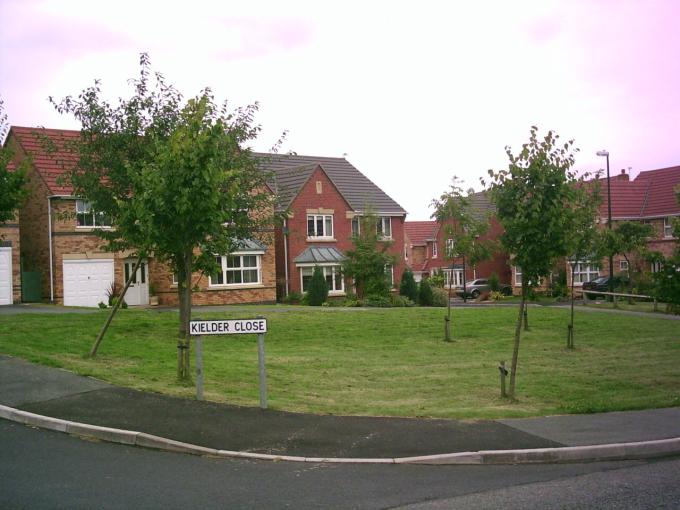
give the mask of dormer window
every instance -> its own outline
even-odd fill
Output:
[[[109,217],[105,213],[93,211],[90,202],[82,200],[76,200],[76,218],[78,227],[89,227],[93,228],[98,227],[111,227],[111,222]]]
[[[333,238],[333,215],[323,215],[307,214],[307,238]]]

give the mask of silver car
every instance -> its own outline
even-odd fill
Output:
[[[475,299],[482,293],[491,291],[491,287],[487,278],[478,278],[466,283],[465,290],[465,297],[469,297]],[[502,294],[507,296],[512,295],[512,287],[506,284],[499,284],[499,290]],[[464,294],[464,289],[461,287],[456,290],[456,294],[462,298]]]

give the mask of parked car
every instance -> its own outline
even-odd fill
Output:
[[[583,283],[582,288],[584,290],[591,291],[610,292],[609,282],[611,277],[605,276],[601,276],[591,281]],[[613,278],[613,290],[616,291],[627,285],[628,281],[625,277],[615,276]],[[593,294],[588,294],[589,297],[596,297],[599,295]]]
[[[487,278],[479,278],[474,280],[467,282],[465,286],[465,290],[461,287],[456,290],[456,294],[461,297],[465,296],[475,299],[482,293],[491,291],[491,287]],[[510,285],[504,284],[499,284],[499,291],[504,295],[508,296],[512,295],[512,289]]]

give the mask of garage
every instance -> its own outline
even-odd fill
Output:
[[[96,307],[101,302],[108,303],[107,292],[114,280],[114,260],[106,260],[96,259],[94,260],[64,260],[63,265],[64,306],[77,306]]]
[[[12,247],[0,247],[0,305],[9,305],[13,304],[12,270]]]

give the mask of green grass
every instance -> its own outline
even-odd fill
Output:
[[[298,307],[254,307],[226,312],[194,312],[204,319],[267,316],[270,331],[266,338],[269,403],[273,409],[330,414],[472,418],[490,418],[637,409],[680,405],[680,321],[595,313],[576,313],[575,351],[565,349],[568,310],[536,306],[529,309],[530,332],[523,333],[517,381],[517,403],[499,399],[498,361],[504,359],[510,365],[516,307],[498,307],[453,309],[453,343],[442,342],[445,309],[349,309]],[[54,315],[7,315],[0,317],[0,352],[59,367],[128,387],[192,398],[195,390],[176,381],[177,313],[128,309],[118,314],[94,361],[85,357],[107,313]],[[257,351],[255,335],[204,337],[205,396],[209,400],[249,406],[258,406]]]

